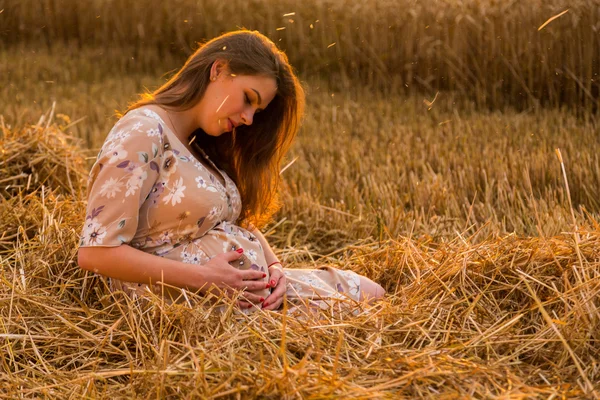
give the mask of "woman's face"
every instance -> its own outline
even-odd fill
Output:
[[[202,99],[196,107],[197,125],[209,135],[216,136],[232,131],[234,127],[242,125],[251,125],[255,114],[265,109],[275,96],[277,91],[276,82],[274,78],[262,76],[240,75],[231,74],[226,69],[213,75]]]

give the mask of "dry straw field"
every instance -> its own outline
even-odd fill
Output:
[[[600,392],[600,170],[598,125],[600,41],[600,2],[593,0],[564,2],[460,1],[247,1],[180,0],[152,5],[142,1],[9,0],[0,4],[0,398],[599,398]],[[104,280],[77,267],[77,243],[85,208],[85,177],[95,155],[120,110],[141,91],[157,87],[185,58],[197,41],[240,26],[261,30],[286,49],[309,91],[306,120],[288,159],[295,162],[283,173],[282,208],[264,231],[288,267],[331,265],[365,274],[385,286],[389,296],[372,308],[357,303],[351,310],[339,310],[336,304],[317,315],[287,315],[285,311],[240,316],[232,312],[215,314],[202,298],[190,294],[190,304],[169,305],[154,297],[140,302],[107,290]],[[538,31],[539,25],[568,8],[568,12]]]

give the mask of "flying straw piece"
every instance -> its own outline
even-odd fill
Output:
[[[281,168],[280,175],[295,162],[298,158],[298,156],[296,157],[282,169]]]
[[[284,17],[293,16],[297,13],[294,12],[290,12],[292,13],[287,13],[282,16]]]
[[[336,42],[331,43],[333,44],[328,45],[327,49],[328,48],[329,48],[333,47],[336,43]]]
[[[280,28],[276,28],[276,31],[279,31],[287,29],[284,27],[278,27]]]
[[[435,95],[433,100],[431,101],[426,100],[428,99],[424,99],[423,102],[427,107],[431,107],[433,105],[437,98],[439,94],[439,90]]]
[[[216,111],[217,114],[227,100],[229,96],[228,94]]]
[[[566,10],[550,18],[539,27],[538,30],[539,31],[542,29],[551,22],[556,19],[560,17],[569,11],[569,9]]]

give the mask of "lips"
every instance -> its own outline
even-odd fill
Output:
[[[227,121],[227,129],[228,131],[232,131],[234,126],[233,122],[228,118]]]

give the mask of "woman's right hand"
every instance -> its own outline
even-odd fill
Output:
[[[201,267],[203,284],[200,290],[203,294],[211,292],[218,293],[221,291],[228,295],[232,295],[234,291],[243,290],[242,296],[246,301],[239,301],[238,303],[241,308],[251,308],[251,303],[262,303],[265,299],[251,292],[268,288],[268,282],[261,281],[267,275],[263,272],[251,269],[243,270],[238,269],[229,264],[232,261],[239,259],[243,253],[243,248],[237,250],[228,252],[217,255]]]

